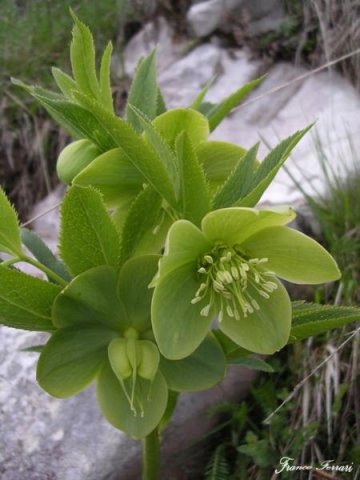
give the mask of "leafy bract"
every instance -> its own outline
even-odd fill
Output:
[[[73,100],[73,96],[72,92],[77,89],[77,85],[74,79],[60,69],[55,67],[53,67],[51,71],[55,81],[57,85],[65,97],[70,100]]]
[[[100,71],[99,85],[100,91],[100,99],[105,107],[111,112],[114,113],[114,107],[113,103],[111,86],[110,82],[111,78],[111,74],[110,67],[111,69],[112,44],[110,41],[105,49],[101,60]]]
[[[73,328],[60,329],[54,333],[41,352],[37,367],[37,380],[42,388],[55,397],[66,398],[78,393],[87,387],[94,379],[107,358],[107,346],[111,339],[116,337],[116,333],[112,330],[101,327],[92,326],[85,329]]]
[[[153,149],[149,146],[143,138],[134,131],[130,124],[112,114],[102,107],[100,103],[95,101],[88,97],[77,93],[76,98],[95,115],[98,120],[111,137],[116,146],[120,147],[128,158],[150,184],[172,205],[176,207],[175,193],[173,188],[167,171]]]
[[[95,63],[95,49],[92,35],[88,27],[79,20],[71,9],[71,14],[74,20],[73,37],[70,48],[71,65],[74,77],[78,86],[79,90],[88,95],[98,98],[99,88],[96,74]]]
[[[145,179],[119,147],[108,151],[97,157],[90,165],[85,168],[74,178],[73,183],[78,185],[87,186],[92,186],[101,192],[105,202],[108,207],[116,207],[123,204],[126,199],[131,200],[135,198],[142,188]]]
[[[51,308],[53,303],[61,288],[55,285],[36,278],[32,277],[14,269],[3,267],[0,266],[0,324],[19,329],[37,331],[50,331],[55,329],[51,319]]]
[[[125,329],[130,325],[123,305],[118,297],[117,288],[117,276],[115,270],[108,266],[100,266],[89,270],[75,277],[56,299],[54,303],[52,311],[53,321],[56,327],[60,328],[71,327],[83,327],[103,325],[119,332]]]
[[[269,185],[296,145],[312,126],[311,124],[310,126],[297,132],[280,143],[270,152],[255,171],[251,181],[247,180],[247,189],[242,188],[241,193],[241,198],[236,202],[236,206],[247,207],[252,207],[256,205]]]
[[[230,112],[240,103],[242,99],[246,96],[262,81],[264,77],[259,78],[251,81],[246,84],[233,93],[218,104],[209,109],[206,113],[206,115],[209,121],[210,131],[213,131]]]
[[[225,376],[225,359],[224,354],[220,346],[212,334],[208,334],[198,348],[189,356],[181,360],[172,361],[161,357],[160,364],[160,369],[166,380],[168,386],[171,390],[178,391],[200,391],[209,388],[219,382]]]
[[[3,190],[0,187],[0,252],[5,252],[17,256],[22,254],[20,232],[17,215],[14,209],[7,198]]]
[[[182,218],[190,220],[196,225],[200,225],[201,221],[204,216],[210,209],[209,193],[207,187],[205,176],[199,163],[189,138],[184,130],[177,139],[175,147],[176,149],[177,163],[179,167],[180,181],[180,201],[182,214]]]
[[[293,317],[289,343],[291,343],[316,335],[323,333],[331,329],[338,328],[348,324],[360,320],[360,313],[358,308],[352,307],[345,307],[298,302],[293,302]]]
[[[137,405],[135,400],[135,407],[142,410],[143,414],[134,415],[127,398],[118,380],[107,361],[103,367],[98,377],[96,390],[98,403],[102,412],[105,417],[112,425],[128,434],[135,439],[140,439],[145,437],[156,428],[164,413],[167,405],[168,391],[166,383],[159,370],[153,382],[138,378],[136,384],[135,399],[137,398],[137,391],[148,392],[148,395],[138,395],[145,398],[141,406]]]
[[[137,66],[130,90],[127,102],[126,113],[127,118],[137,132],[141,133],[144,127],[138,116],[130,106],[134,107],[142,112],[145,116],[151,120],[156,116],[158,103],[158,89],[156,75],[156,50],[153,50],[147,57],[140,59]]]
[[[115,227],[107,211],[104,203],[99,192],[92,188],[88,187],[73,186],[69,190],[66,195],[62,204],[61,211],[61,224],[60,243],[59,248],[62,258],[72,274],[77,275],[95,266],[104,265],[117,266],[119,258],[119,238]]]
[[[194,147],[207,140],[209,133],[209,126],[206,117],[200,113],[191,109],[180,108],[176,109],[170,110],[155,118],[152,123],[154,127],[171,147],[171,148],[175,149],[175,142],[178,136],[181,132],[185,131],[190,141]]]
[[[25,228],[21,228],[21,238],[22,242],[34,256],[38,260],[52,271],[62,278],[67,281],[71,281],[71,276],[62,261],[55,256],[43,241],[35,232]],[[50,277],[48,281],[52,281]]]

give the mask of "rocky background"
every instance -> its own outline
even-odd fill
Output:
[[[280,0],[211,0],[186,2],[133,2],[132,7],[149,21],[140,25],[138,21],[128,24],[131,33],[121,58],[115,54],[113,61],[113,76],[118,86],[119,106],[138,59],[158,46],[159,82],[169,108],[190,104],[200,90],[210,79],[214,79],[208,94],[208,101],[217,102],[243,84],[265,73],[267,78],[221,125],[213,134],[214,139],[233,142],[248,148],[261,139],[260,158],[280,140],[312,122],[316,122],[310,134],[301,142],[287,163],[287,167],[296,180],[310,193],[324,190],[324,181],[316,153],[317,146],[321,145],[326,155],[334,158],[333,168],[342,176],[351,166],[346,163],[350,157],[349,137],[355,150],[360,147],[360,96],[356,88],[355,63],[347,64],[348,78],[335,69],[326,69],[312,75],[309,64],[298,62],[297,48],[292,48],[293,56],[286,61],[287,53],[281,58],[281,44],[276,40],[289,22],[288,7]],[[97,410],[92,389],[68,400],[55,400],[39,389],[35,381],[36,354],[19,352],[23,348],[40,342],[41,336],[0,327],[0,476],[2,480],[130,480],[139,478],[139,446],[108,425]],[[172,470],[164,470],[164,479],[189,479],[174,455],[198,439],[214,424],[204,413],[211,404],[223,398],[238,398],[243,395],[254,377],[250,371],[238,368],[233,371],[222,385],[201,395],[186,395],[181,399],[173,422],[165,435],[164,448],[166,463],[175,466]],[[301,211],[304,203],[302,193],[283,169],[263,198],[263,205],[291,204]],[[55,252],[58,230],[58,212],[56,208],[30,224]],[[65,190],[60,186],[27,213],[28,220],[37,217],[59,203]],[[261,48],[255,48],[264,37],[269,39],[267,56]],[[62,135],[61,148],[68,140]]]

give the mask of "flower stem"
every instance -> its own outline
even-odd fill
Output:
[[[144,438],[143,443],[143,480],[159,480],[160,464],[160,443],[158,430],[157,428],[152,432],[148,436]]]

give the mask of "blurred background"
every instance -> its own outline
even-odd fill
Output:
[[[112,76],[113,94],[117,113],[121,116],[137,60],[158,45],[159,82],[169,108],[188,105],[209,80],[213,80],[208,96],[209,101],[218,101],[243,84],[267,72],[267,78],[251,95],[214,133],[215,139],[237,143],[248,148],[261,139],[261,157],[281,139],[317,119],[316,126],[298,148],[263,199],[263,205],[291,203],[299,212],[298,227],[322,242],[336,258],[343,272],[343,279],[337,284],[314,289],[294,289],[293,296],[311,301],[350,305],[359,304],[360,244],[360,6],[359,0],[132,0],[104,0],[97,2],[66,0],[0,0],[0,183],[17,209],[21,221],[26,222],[57,205],[65,189],[58,185],[55,169],[58,154],[71,139],[36,102],[11,84],[10,77],[52,89],[51,67],[56,66],[70,73],[69,52],[72,23],[68,10],[69,5],[94,33],[96,50],[101,52],[109,39],[113,42]],[[196,413],[211,419],[184,445],[177,444],[166,458],[177,467],[172,479],[229,479],[270,480],[281,457],[288,456],[297,464],[312,465],[331,458],[337,464],[354,464],[353,473],[334,472],[283,474],[282,478],[357,478],[360,458],[359,336],[351,326],[285,349],[269,361],[272,370],[244,380],[239,397],[224,393],[210,409],[202,403]],[[0,372],[0,475],[6,480],[41,479],[81,480],[124,479],[139,478],[117,459],[123,440],[107,430],[93,411],[91,400],[85,396],[85,411],[74,417],[78,403],[70,401],[61,407],[37,389],[33,378],[34,360],[20,360],[11,354],[14,343],[20,348],[29,342],[28,334],[10,332],[3,327],[0,338],[2,366]],[[56,249],[58,219],[56,209],[29,225],[46,238],[50,247]],[[285,399],[285,404],[266,424],[262,423]],[[132,448],[128,462],[135,462],[138,452]],[[59,428],[47,431],[46,418]],[[188,420],[190,414],[182,412],[178,424]],[[88,441],[90,434],[104,445],[99,449],[96,441]],[[87,434],[84,423],[93,423]],[[296,384],[302,384],[290,398]],[[114,448],[106,449],[110,438]],[[67,430],[62,422],[69,417]],[[8,385],[9,371],[14,380]]]

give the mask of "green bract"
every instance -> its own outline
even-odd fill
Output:
[[[186,357],[198,347],[211,326],[213,320],[217,317],[220,330],[240,346],[250,351],[263,354],[273,353],[281,348],[288,342],[291,325],[291,302],[285,289],[277,277],[297,283],[322,283],[339,279],[340,273],[335,262],[323,247],[305,235],[284,226],[294,218],[294,213],[291,209],[267,210],[258,210],[246,208],[227,208],[208,213],[202,221],[202,231],[186,220],[178,220],[169,230],[165,253],[160,262],[152,306],[152,319],[155,338],[163,355],[170,359],[178,359]]]

